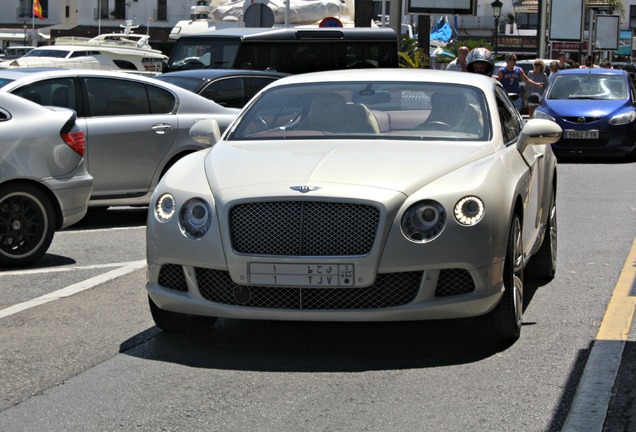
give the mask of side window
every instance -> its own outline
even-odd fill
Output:
[[[201,94],[205,98],[212,100],[222,106],[227,107],[241,108],[246,101],[245,96],[243,78],[230,78],[217,81],[210,84]]]
[[[256,93],[269,84],[276,80],[275,78],[259,77],[246,78],[245,89],[245,102],[251,99]]]
[[[12,93],[42,105],[47,105],[64,107],[73,109],[77,111],[75,87],[74,82],[72,78],[60,78],[41,81],[21,87],[12,92]]]
[[[8,113],[0,109],[0,122],[2,122],[7,121],[10,117]]]
[[[149,101],[144,84],[125,80],[102,78],[84,78],[88,97],[89,108],[91,115],[96,116],[133,115],[146,114],[150,114]]]
[[[503,89],[496,87],[496,95],[499,117],[501,125],[503,138],[506,144],[517,139],[523,126],[523,122],[516,109]]]
[[[147,91],[150,104],[150,110],[151,114],[159,114],[170,113],[173,111],[175,104],[175,99],[173,95],[169,92],[165,90],[151,85],[147,85]]]

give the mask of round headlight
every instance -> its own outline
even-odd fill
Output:
[[[171,219],[175,211],[175,202],[174,198],[171,194],[167,193],[162,195],[156,200],[154,208],[154,212],[156,219],[160,222],[166,222]]]
[[[409,240],[422,243],[430,241],[436,238],[442,231],[446,223],[446,211],[440,203],[430,200],[425,200],[412,205],[404,214],[401,225],[403,233]]]
[[[205,201],[199,198],[194,198],[187,201],[180,210],[179,220],[182,231],[187,237],[195,239],[199,238],[206,234],[211,225],[212,219],[212,211],[210,205]]]
[[[454,210],[454,214],[456,219],[461,225],[470,226],[477,224],[483,217],[484,213],[484,203],[477,197],[473,196],[469,196],[463,198],[456,203]]]

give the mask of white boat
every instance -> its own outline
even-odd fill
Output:
[[[136,34],[131,31],[138,26],[133,26],[131,21],[126,21],[125,32],[102,34],[94,38],[76,37],[61,37],[56,39],[54,45],[37,47],[20,58],[9,61],[0,62],[0,68],[51,67],[113,70],[145,74],[156,74],[161,72],[163,62],[167,61],[167,56],[160,51],[152,48],[149,43],[149,36]]]

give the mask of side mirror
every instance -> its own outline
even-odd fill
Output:
[[[540,94],[536,93],[533,93],[528,96],[528,103],[531,103],[538,104],[541,102],[542,98]]]
[[[221,134],[217,121],[213,119],[207,119],[198,121],[190,128],[189,133],[193,140],[201,144],[213,146],[218,140],[219,142]]]
[[[539,119],[529,119],[523,128],[519,139],[517,143],[517,149],[522,154],[528,145],[549,145],[558,141],[562,134],[562,129],[558,124],[549,120]]]

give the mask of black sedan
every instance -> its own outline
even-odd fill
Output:
[[[223,69],[193,69],[166,73],[155,76],[155,78],[189,90],[215,102],[220,105],[233,108],[241,108],[259,91],[265,86],[278,79],[290,75],[285,73],[270,71]]]

